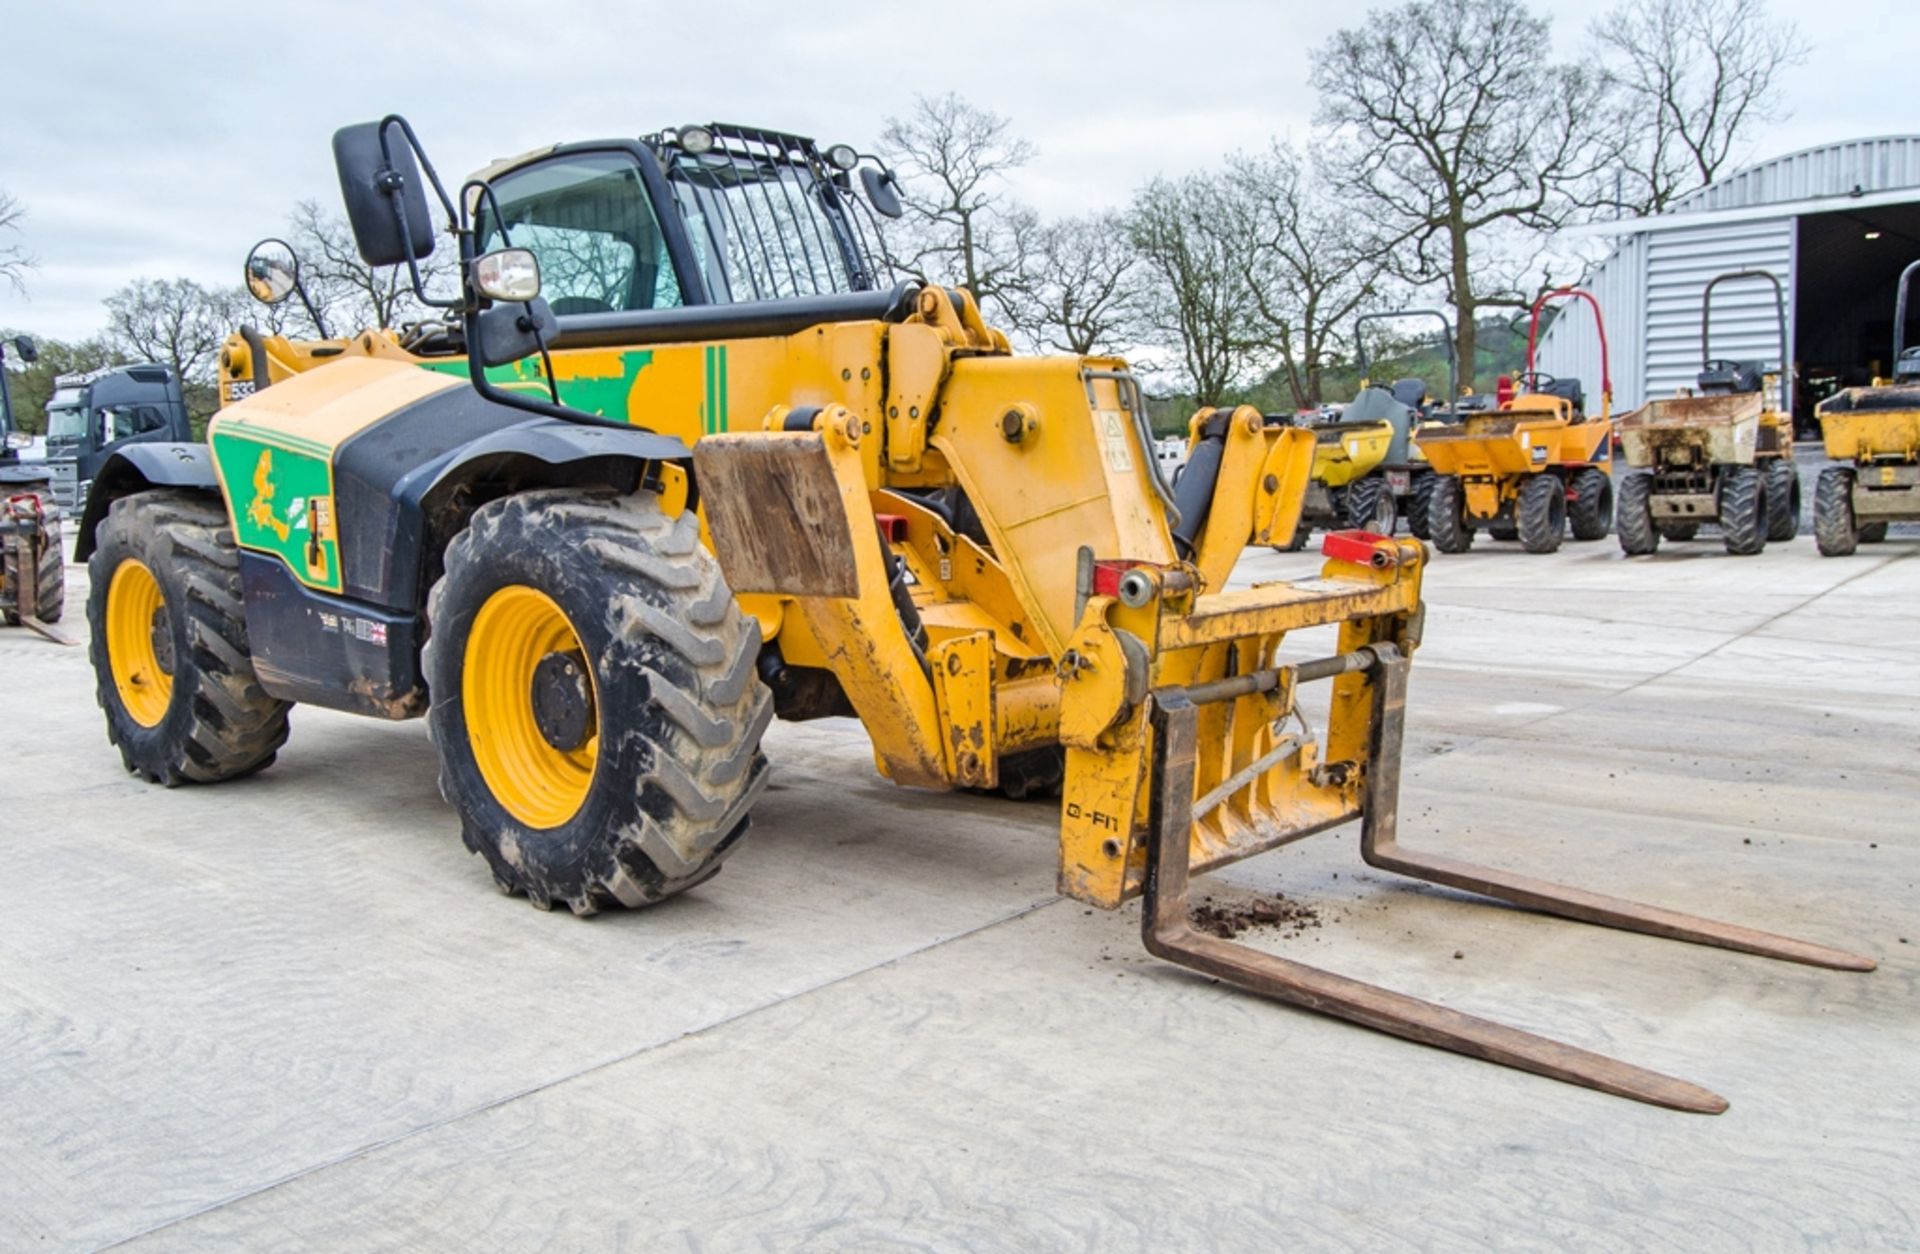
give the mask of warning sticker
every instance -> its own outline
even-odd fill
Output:
[[[1116,473],[1131,473],[1134,468],[1126,424],[1119,413],[1114,411],[1099,411],[1101,438],[1105,456],[1109,469]]]

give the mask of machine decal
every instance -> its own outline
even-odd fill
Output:
[[[230,422],[218,425],[210,435],[216,469],[231,507],[238,546],[279,556],[302,583],[321,590],[339,593],[341,584],[330,453],[325,447],[296,437],[246,427],[244,423]]]
[[[705,398],[702,409],[702,431],[706,434],[714,434],[727,430],[728,409],[727,348],[723,345],[713,345],[705,347]]]
[[[567,405],[604,417],[627,420],[631,411],[630,398],[637,377],[655,360],[652,349],[569,352],[555,356],[555,370],[562,400]],[[538,356],[486,371],[489,380],[504,388],[542,395],[546,392],[545,371]],[[462,379],[469,377],[467,361],[463,359],[425,362],[423,368]]]

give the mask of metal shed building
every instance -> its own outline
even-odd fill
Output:
[[[1920,257],[1920,134],[1854,140],[1808,149],[1754,165],[1679,199],[1663,214],[1587,228],[1614,241],[1613,252],[1593,270],[1588,283],[1606,316],[1617,415],[1694,382],[1701,363],[1701,294],[1708,280],[1726,271],[1759,269],[1777,276],[1787,293],[1788,334],[1796,381],[1795,413],[1803,430],[1811,426],[1813,405],[1838,387],[1869,381],[1889,365],[1896,280],[1903,266]],[[1725,284],[1714,292],[1711,356],[1778,363],[1780,356],[1772,291],[1762,280]],[[1591,315],[1582,307],[1568,309],[1543,336],[1538,366],[1554,376],[1581,378],[1595,394],[1601,371]]]

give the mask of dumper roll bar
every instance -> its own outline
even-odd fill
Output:
[[[1893,332],[1893,352],[1891,369],[1897,374],[1899,360],[1904,348],[1904,333],[1910,282],[1916,271],[1920,271],[1920,259],[1908,264],[1902,271],[1898,281]]]
[[[1145,948],[1160,958],[1268,997],[1410,1040],[1623,1097],[1686,1112],[1717,1114],[1727,1109],[1728,1100],[1701,1086],[1551,1039],[1195,931],[1190,918],[1189,883],[1198,732],[1202,706],[1252,692],[1356,673],[1365,675],[1372,694],[1370,742],[1362,783],[1360,854],[1368,865],[1569,919],[1827,968],[1863,972],[1875,969],[1875,960],[1837,949],[1645,905],[1442,856],[1411,851],[1398,844],[1397,809],[1409,659],[1396,644],[1373,643],[1343,654],[1199,685],[1155,689],[1150,695],[1154,750],[1142,927]]]
[[[1763,279],[1772,285],[1780,350],[1781,412],[1790,414],[1792,407],[1792,376],[1785,304],[1784,289],[1778,277],[1767,270],[1747,269],[1719,274],[1707,282],[1702,295],[1701,340],[1702,367],[1706,368],[1713,360],[1709,344],[1713,292],[1721,283],[1749,279]],[[1896,329],[1896,361],[1898,333]]]
[[[1526,363],[1528,375],[1535,374],[1537,338],[1541,313],[1548,303],[1557,298],[1584,299],[1592,309],[1595,318],[1601,350],[1602,382],[1603,402],[1609,406],[1612,398],[1609,351],[1603,315],[1597,299],[1585,289],[1576,287],[1560,287],[1541,294],[1532,306]]]
[[[1359,368],[1362,378],[1370,378],[1370,366],[1361,330],[1366,322],[1416,318],[1430,318],[1438,321],[1443,329],[1448,371],[1448,387],[1445,404],[1450,408],[1458,397],[1458,355],[1453,326],[1442,311],[1432,309],[1404,309],[1360,314],[1355,320],[1355,342]]]

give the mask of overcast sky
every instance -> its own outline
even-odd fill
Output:
[[[1048,214],[1119,204],[1147,177],[1199,168],[1279,134],[1304,141],[1312,126],[1309,53],[1336,29],[1362,19],[1360,4],[1196,0],[1089,4],[979,0],[964,5],[674,4],[469,0],[457,4],[345,2],[307,8],[257,3],[66,3],[0,6],[0,186],[27,204],[24,243],[39,259],[27,299],[0,287],[0,325],[79,339],[103,327],[102,297],[133,278],[186,275],[208,283],[237,283],[243,255],[257,238],[282,232],[289,207],[303,197],[338,207],[328,139],[340,124],[405,113],[447,177],[546,142],[637,134],[697,120],[743,121],[871,147],[888,116],[908,109],[915,94],[954,91],[1007,117],[1039,150],[1014,192]],[[1910,24],[1889,0],[1773,0],[1775,11],[1796,20],[1814,47],[1810,60],[1779,87],[1792,119],[1760,136],[1750,155],[1757,159],[1839,139],[1920,130],[1912,93]],[[1607,0],[1536,4],[1553,15],[1557,51],[1571,56]]]

